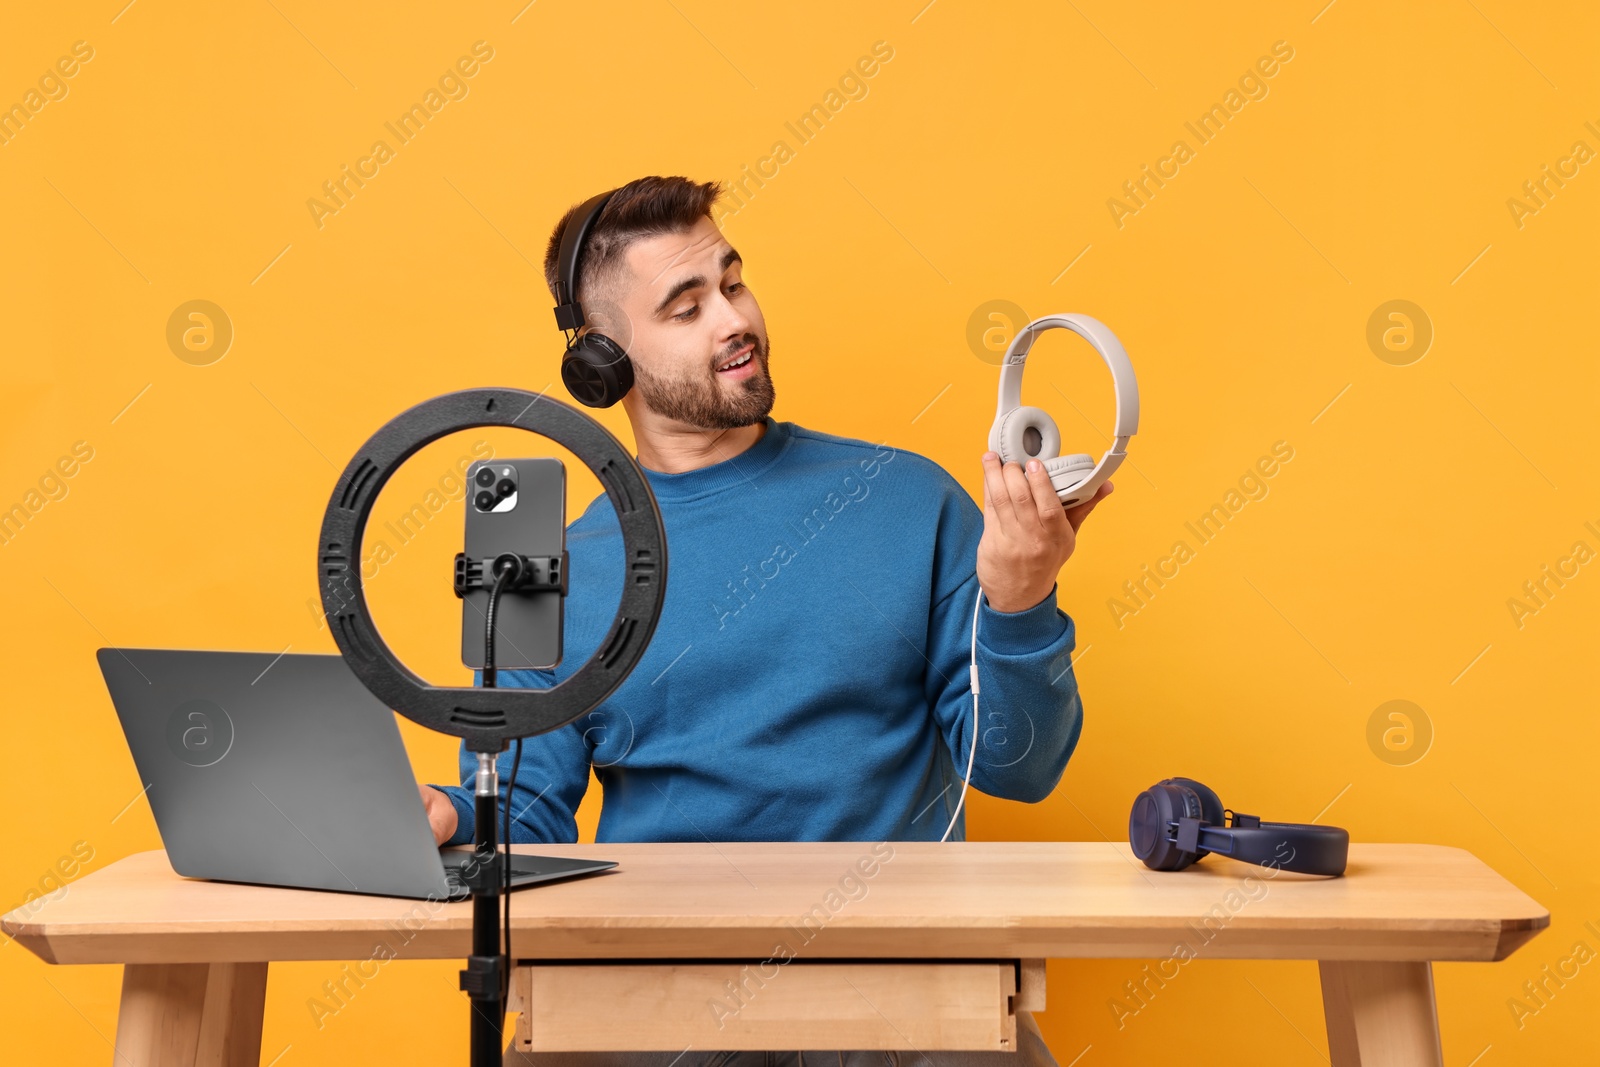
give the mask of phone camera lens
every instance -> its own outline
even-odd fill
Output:
[[[480,491],[475,498],[475,503],[480,510],[486,511],[492,509],[496,502],[495,497],[489,491]]]
[[[497,487],[497,492],[500,497],[508,496],[516,490],[516,486],[513,480],[507,478],[501,480]]]
[[[495,480],[495,474],[493,470],[487,467],[479,469],[476,475],[476,480],[479,485],[486,488],[492,485]]]

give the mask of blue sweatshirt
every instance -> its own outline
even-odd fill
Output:
[[[669,550],[663,615],[638,666],[603,704],[562,729],[526,739],[515,784],[510,750],[499,757],[502,806],[511,785],[512,842],[577,842],[576,814],[594,770],[604,792],[596,841],[798,841],[939,840],[959,799],[974,730],[968,667],[982,512],[962,487],[940,466],[918,454],[810,430],[768,417],[758,443],[732,459],[678,474],[644,471],[662,512]],[[1038,606],[1007,614],[982,606],[978,631],[980,736],[971,789],[1022,802],[1041,802],[1056,786],[1081,733],[1082,709],[1070,655],[1076,644],[1072,620],[1057,607],[1055,587]],[[569,580],[562,661],[551,670],[501,670],[501,686],[550,687],[585,664],[613,622],[623,573],[621,533],[608,497],[601,493],[568,528]],[[474,816],[470,787],[444,786],[460,817],[450,844],[471,842]],[[461,779],[470,784],[477,763],[462,747]],[[965,806],[950,839],[965,839]]]

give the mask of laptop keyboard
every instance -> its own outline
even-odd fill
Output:
[[[518,854],[511,857],[512,889],[532,883],[586,874],[595,873],[594,863],[553,857]],[[460,860],[453,862],[441,857],[450,900],[457,901],[470,897],[471,893],[464,880],[463,871],[470,854],[463,853]],[[616,867],[615,862],[595,861],[607,867]]]
[[[466,883],[463,872],[466,865],[448,862],[444,862],[443,867],[450,899],[455,900],[465,899],[471,895],[470,887]],[[519,874],[525,873],[524,869],[528,864],[511,863],[513,882],[515,883]]]

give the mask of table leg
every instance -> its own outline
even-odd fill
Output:
[[[259,1067],[267,971],[266,962],[249,963],[135,964],[125,965],[115,1047],[114,1067]]]
[[[1320,961],[1319,966],[1329,1047],[1333,1067],[1442,1067],[1443,1062],[1430,962]]]

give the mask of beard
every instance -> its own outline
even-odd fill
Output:
[[[657,377],[636,363],[634,367],[635,383],[646,406],[659,415],[705,430],[731,430],[764,421],[775,403],[775,388],[769,372],[770,337],[766,341],[748,333],[733,348],[717,357],[717,364],[746,344],[753,344],[751,358],[756,365],[753,373],[728,385],[716,380],[714,364],[701,372],[673,378]]]

